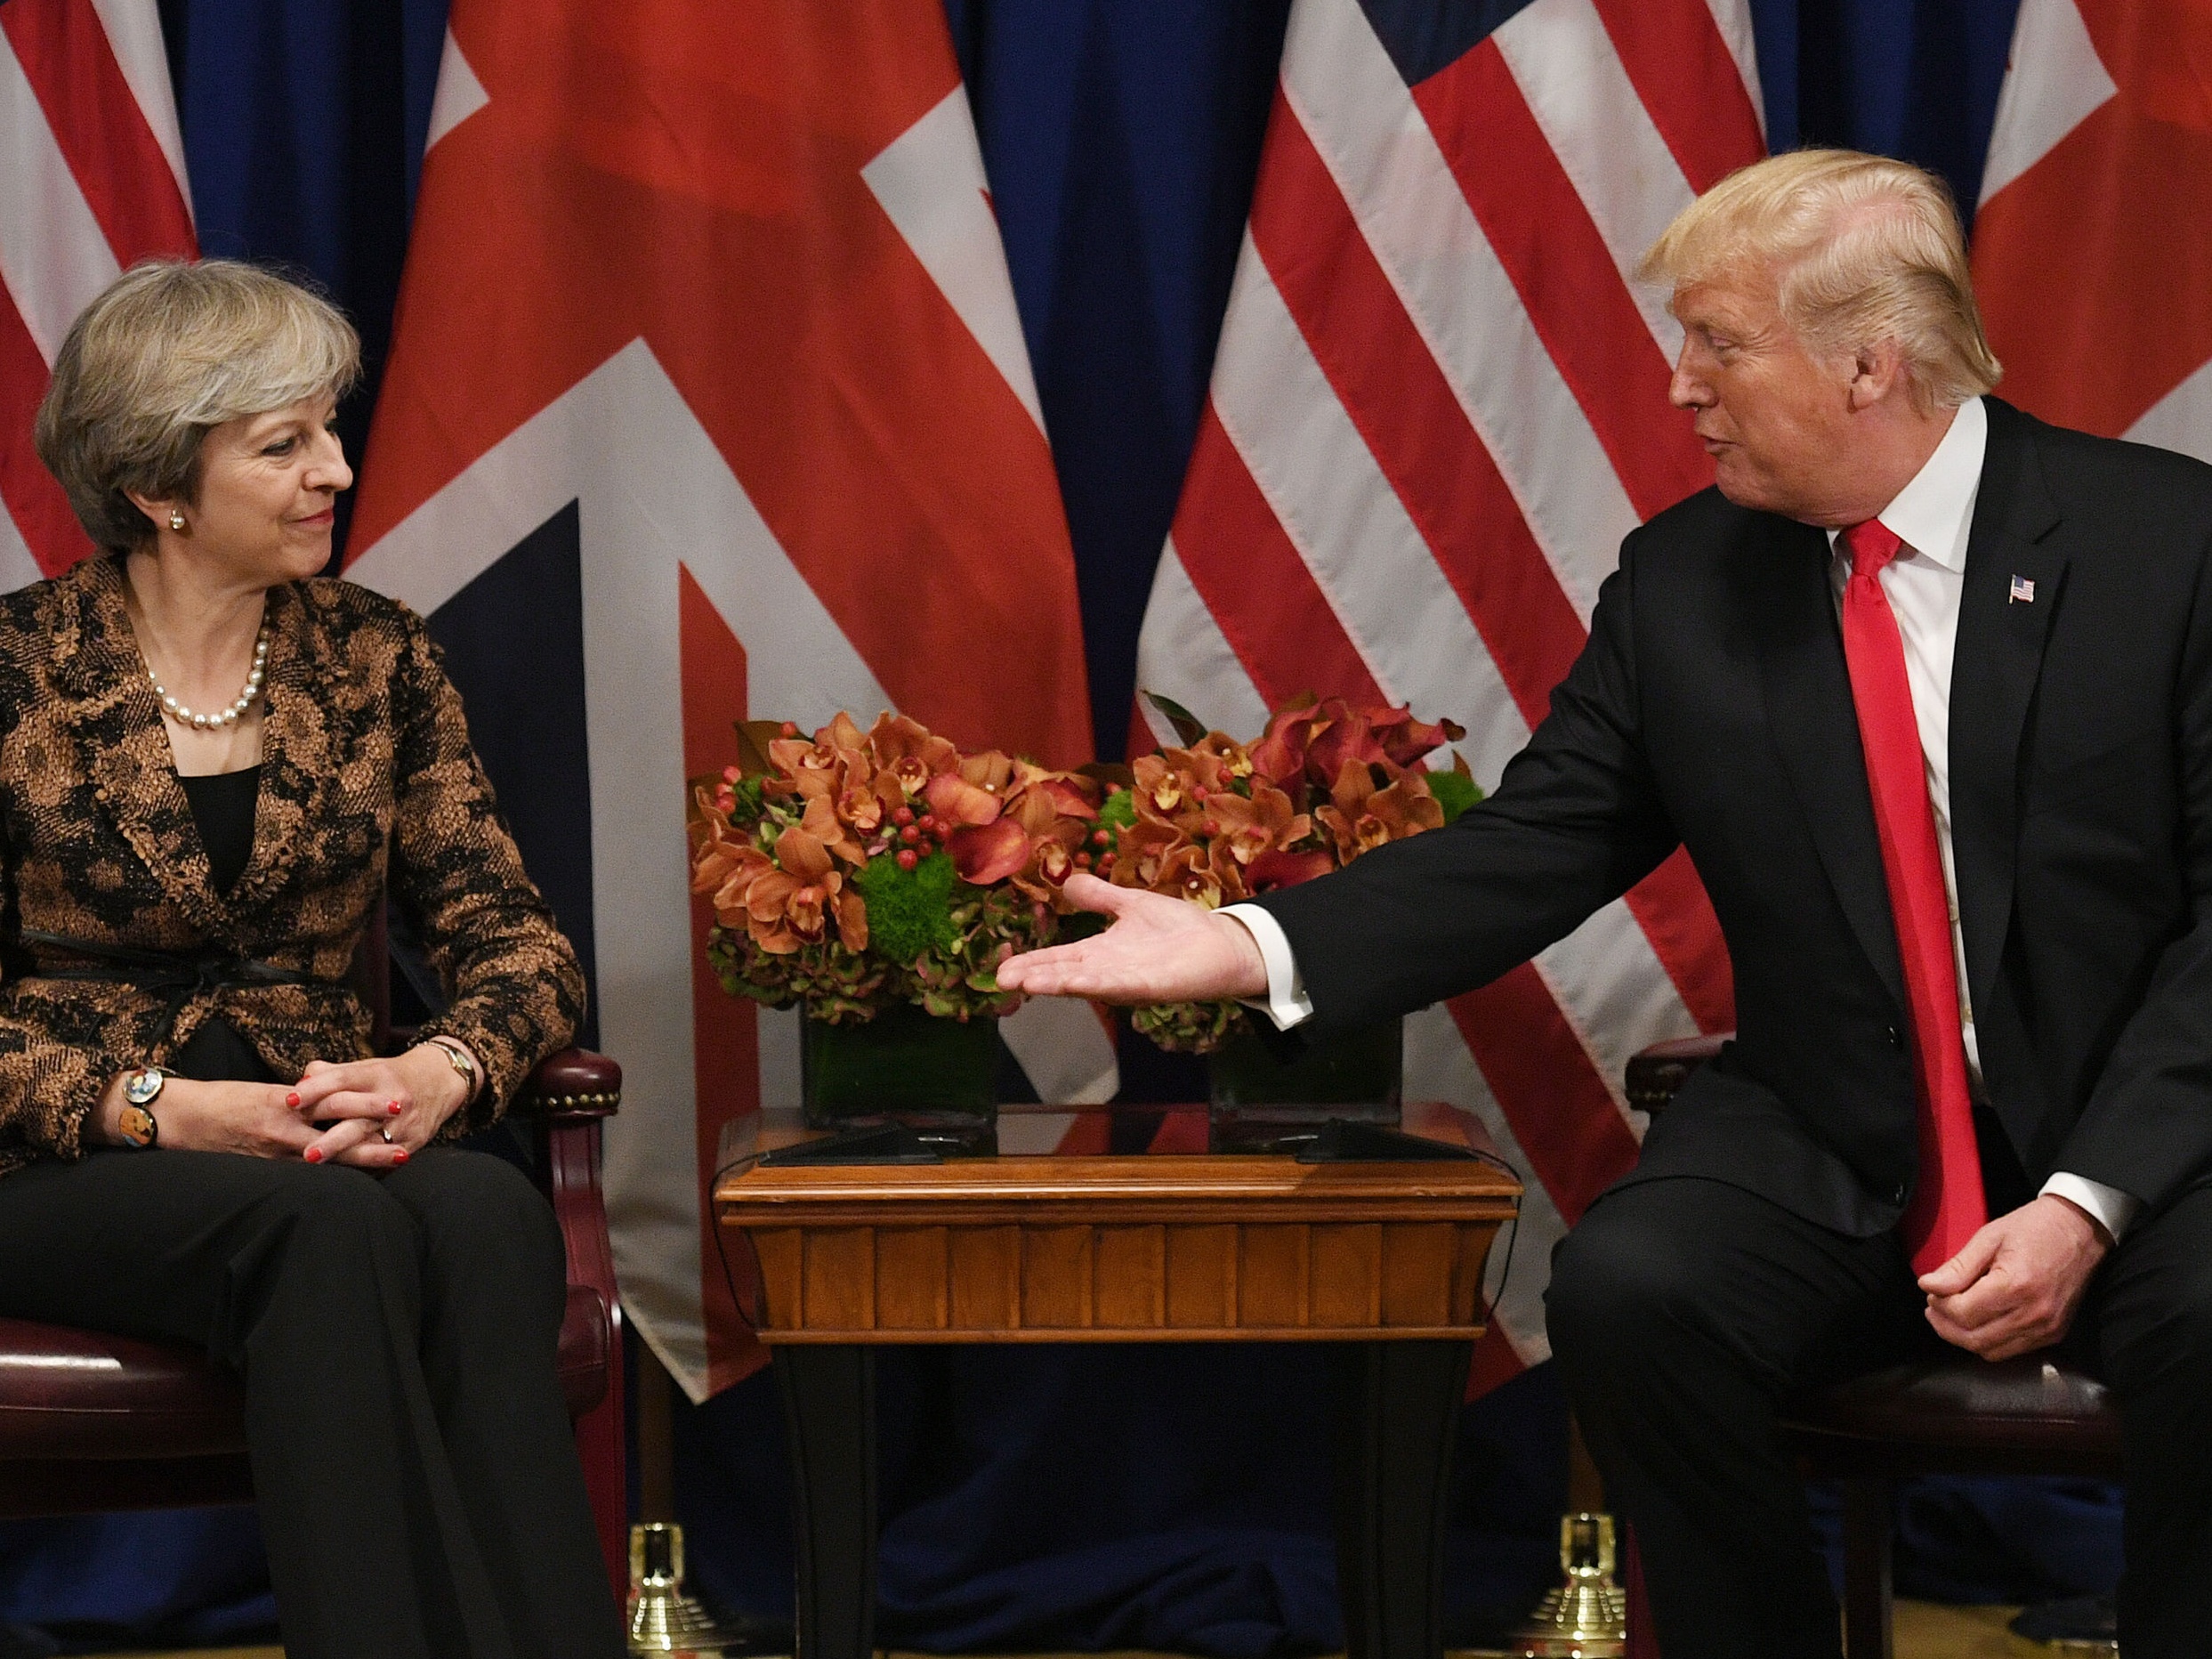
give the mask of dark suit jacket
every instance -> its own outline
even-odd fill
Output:
[[[0,597],[0,1173],[42,1155],[77,1156],[83,1120],[108,1078],[132,1064],[164,1064],[208,1017],[226,1018],[280,1076],[297,1077],[306,1061],[366,1056],[370,1020],[345,975],[366,925],[388,887],[416,925],[452,998],[448,1010],[423,1029],[464,1040],[486,1065],[488,1085],[465,1129],[488,1121],[538,1059],[567,1041],[582,1013],[584,987],[576,957],[525,873],[468,738],[460,703],[420,619],[389,599],[343,581],[311,581],[272,588],[262,761],[251,858],[235,886],[219,895],[129,627],[117,562],[95,557],[60,578]],[[229,952],[309,976],[315,983],[202,991],[185,1000],[170,1035],[160,1034],[168,996],[137,987],[40,976],[37,969],[100,965],[51,946],[24,950],[25,928],[142,951]]]
[[[1708,489],[1635,530],[1600,596],[1588,643],[1495,795],[1447,829],[1377,850],[1340,873],[1263,900],[1286,930],[1316,1010],[1315,1031],[1408,1009],[1484,983],[1546,946],[1685,844],[1709,892],[1734,961],[1740,1033],[1653,1126],[1633,1181],[1691,1173],[1767,1194],[1804,1218],[1863,1235],[1895,1224],[1917,1175],[1915,1107],[1902,979],[1820,530],[1736,506]],[[2048,426],[1993,400],[1957,639],[1950,724],[1953,835],[1970,993],[1988,1095],[2031,1184],[2061,1168],[2159,1204],[2212,1173],[2212,469],[2179,456]],[[2010,599],[2015,575],[2034,583],[2031,603]]]

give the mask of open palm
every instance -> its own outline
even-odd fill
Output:
[[[1080,908],[1111,917],[1113,925],[1092,938],[1010,958],[997,972],[1000,986],[1034,995],[1070,996],[1124,1004],[1261,997],[1268,991],[1264,962],[1250,933],[1237,920],[1183,900],[1142,890],[1118,887],[1093,876],[1070,876],[1063,891]]]

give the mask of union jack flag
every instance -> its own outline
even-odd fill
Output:
[[[736,759],[731,722],[903,709],[956,740],[1070,765],[1089,757],[1090,723],[1073,559],[972,120],[942,8],[900,3],[792,7],[782,0],[455,0],[393,340],[367,450],[348,574],[434,612],[546,539],[566,539],[585,675],[580,732],[560,730],[554,757],[585,760],[566,814],[589,822],[589,904],[561,919],[590,950],[601,1045],[626,1067],[626,1107],[607,1133],[607,1186],[618,1271],[628,1315],[694,1400],[741,1378],[764,1358],[732,1305],[706,1197],[723,1125],[769,1100],[796,1104],[796,1014],[762,1014],[722,992],[702,964],[706,908],[688,894],[684,781]],[[1106,1032],[1084,1005],[1037,1001],[1005,1024],[1009,1044],[1045,1099],[1102,1100],[1116,1086]],[[473,605],[470,650],[505,645],[508,667],[471,699],[473,722],[558,724],[529,667],[555,595],[538,581],[526,606]]]
[[[1194,459],[1150,596],[1138,679],[1228,730],[1258,730],[1266,709],[1304,691],[1403,704],[1468,728],[1458,748],[1486,786],[1521,747],[1584,641],[1597,589],[1635,524],[1712,481],[1711,465],[1665,394],[1681,334],[1659,294],[1633,279],[1640,255],[1696,193],[1764,150],[1746,0],[1498,0],[1447,8],[1403,0],[1296,0],[1253,206]],[[1622,1094],[1626,1060],[1648,1042],[1732,1024],[1732,984],[1716,921],[1682,854],[1533,963],[1409,1024],[1407,1088],[1473,1108],[1530,1183],[1514,1272],[1477,1365],[1475,1387],[1491,1386],[1548,1356],[1540,1301],[1551,1243],[1635,1156],[1639,1127]]]
[[[126,267],[149,256],[190,257],[197,248],[182,147],[156,0],[10,0],[0,7],[0,125],[8,160],[0,169],[0,591],[57,573],[93,551],[58,485],[36,457],[30,430],[56,352],[76,315]]]
[[[2212,110],[2202,68],[2212,55],[2212,17],[2204,7],[2163,0],[2022,0],[1985,170],[1974,231],[1974,274],[1986,328],[2006,371],[2001,393],[2046,419],[2107,435],[2132,438],[2212,460]]]

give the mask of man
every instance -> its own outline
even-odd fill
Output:
[[[1718,482],[1628,537],[1581,656],[1494,796],[1448,830],[1379,849],[1342,873],[1220,913],[1086,879],[1069,891],[1117,921],[1096,939],[1009,961],[1002,984],[1131,1001],[1236,995],[1312,1032],[1399,1012],[1483,983],[1538,951],[1686,844],[1708,889],[1735,961],[1740,1032],[1651,1128],[1638,1168],[1597,1202],[1557,1252],[1546,1315],[1563,1379],[1616,1503],[1637,1529],[1667,1656],[1837,1655],[1837,1616],[1774,1417],[1789,1395],[1942,1339],[1992,1360],[2070,1339],[2094,1356],[2124,1403],[2129,1490],[2120,1627],[2131,1659],[2202,1654],[2199,1591],[2212,1572],[2212,471],[2184,457],[2046,426],[1997,401],[1956,216],[1940,182],[1902,163],[1818,150],[1773,158],[1724,180],[1669,228],[1645,268],[1671,285],[1685,340],[1669,392],[1715,457]]]

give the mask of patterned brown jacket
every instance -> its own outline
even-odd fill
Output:
[[[0,599],[0,1174],[42,1156],[78,1157],[84,1121],[109,1076],[133,1064],[165,1063],[208,1017],[226,1018],[281,1078],[297,1078],[308,1061],[367,1056],[371,1019],[345,975],[386,884],[413,921],[444,982],[450,1008],[423,1029],[460,1039],[484,1062],[488,1086],[456,1134],[491,1121],[537,1060],[569,1040],[584,1010],[579,963],[523,868],[468,737],[461,704],[421,619],[400,604],[343,580],[311,580],[270,589],[262,757],[250,860],[230,892],[219,895],[126,616],[120,562],[103,556]],[[28,932],[144,951],[229,955],[276,966],[310,982],[192,990],[165,1036],[171,991],[40,975],[103,964],[47,943],[25,943]]]

